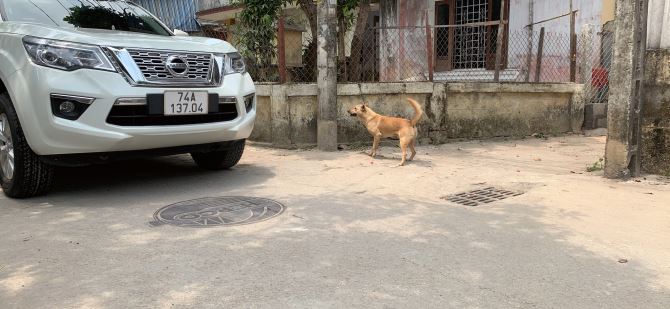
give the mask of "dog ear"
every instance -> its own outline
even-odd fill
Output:
[[[365,104],[361,106],[361,111],[365,112],[366,110],[366,105]]]

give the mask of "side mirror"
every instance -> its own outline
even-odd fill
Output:
[[[173,31],[176,36],[189,36],[189,34],[188,33],[178,29],[174,29],[174,31]]]

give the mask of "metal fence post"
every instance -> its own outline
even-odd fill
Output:
[[[429,17],[428,12],[426,12],[425,15],[426,42],[427,56],[427,60],[429,77],[429,81],[433,82],[434,78],[434,74],[433,51],[433,43],[431,30],[428,17]]]
[[[543,50],[544,46],[545,28],[541,27],[539,39],[538,49],[537,56],[536,65],[535,78],[534,80],[536,83],[540,81],[541,70],[542,64]]]
[[[526,83],[530,82],[531,70],[532,63],[533,47],[533,26],[531,25],[528,29],[529,34],[528,41],[528,47],[526,61],[526,68],[525,81]]]
[[[574,1],[570,0],[570,81],[575,83],[576,79],[576,56],[577,50],[576,33],[575,26],[576,20],[575,22],[576,15],[573,9],[573,2]]]
[[[501,15],[499,21],[496,46],[495,65],[494,81],[499,83],[500,77],[500,71],[502,59],[504,33],[505,27],[504,18],[505,4],[505,0],[501,0]]]
[[[287,82],[286,57],[285,50],[286,52],[285,45],[285,19],[284,14],[280,14],[278,22],[278,32],[277,41],[278,54],[277,52],[278,60],[278,66],[280,83],[283,84]]]

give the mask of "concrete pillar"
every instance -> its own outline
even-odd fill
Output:
[[[647,0],[616,0],[616,25],[613,61],[610,76],[610,96],[608,104],[608,136],[605,157],[605,176],[609,178],[620,178],[634,176],[639,172],[639,156],[641,96],[644,76],[644,60],[646,48],[646,38]]]
[[[272,123],[272,142],[275,147],[287,147],[292,144],[291,137],[291,129],[289,107],[287,103],[286,92],[286,85],[271,85],[271,94],[270,98]]]
[[[317,140],[318,148],[323,151],[337,151],[337,29],[336,0],[323,0],[318,2],[317,15],[318,32],[317,36],[318,42],[317,62],[318,74],[317,84],[318,90]]]
[[[584,88],[583,87],[579,88],[576,88],[572,95],[569,108],[570,108],[570,125],[572,133],[581,133],[585,122],[585,99],[583,98],[586,94],[584,92]]]

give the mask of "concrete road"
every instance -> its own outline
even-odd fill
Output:
[[[356,150],[333,153],[278,150],[249,147],[239,167],[227,172],[202,172],[185,156],[60,171],[57,188],[50,196],[28,200],[11,200],[0,196],[0,308],[670,308],[670,179],[657,177],[622,182],[602,179],[601,172],[587,173],[584,169],[603,156],[604,138],[570,136],[539,140],[472,142],[420,148],[417,160],[402,168],[392,168],[398,161],[397,147],[383,148],[384,157],[373,160]],[[270,198],[282,202],[288,209],[276,218],[251,225],[202,229],[150,225],[155,211],[168,204],[201,197],[239,195]],[[526,192],[520,196],[478,207],[461,206],[442,199],[446,195],[488,186]]]

